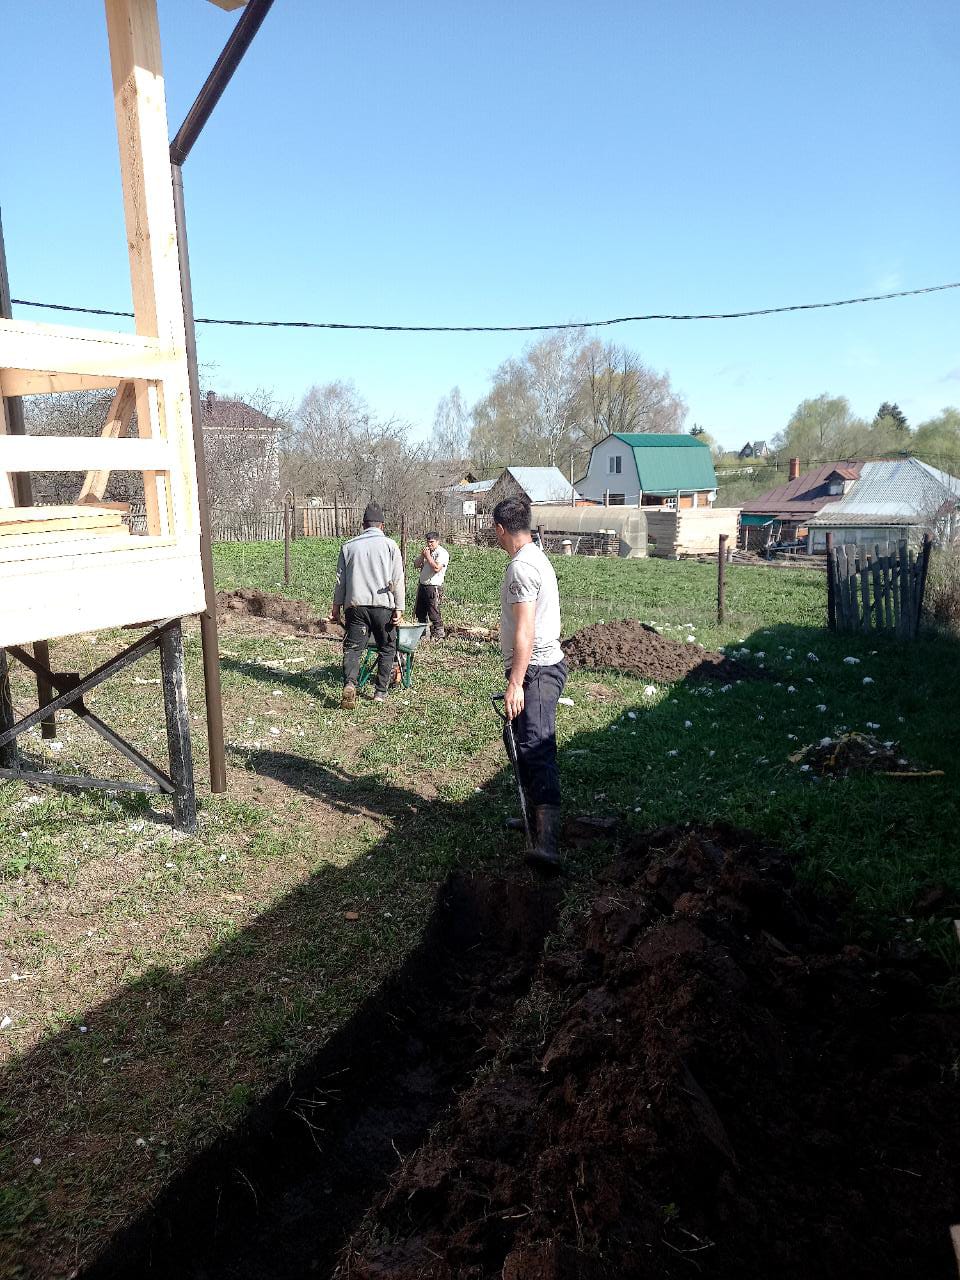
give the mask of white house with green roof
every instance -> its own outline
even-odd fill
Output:
[[[710,448],[691,435],[658,433],[614,433],[595,445],[591,452],[587,473],[575,486],[583,498],[611,505],[644,506],[663,506],[685,508],[712,506],[716,498],[717,483]]]

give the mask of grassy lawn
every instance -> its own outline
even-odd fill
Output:
[[[178,1166],[322,1044],[415,943],[441,878],[458,865],[520,875],[517,844],[499,830],[513,795],[487,694],[503,684],[498,654],[492,645],[457,639],[418,652],[414,688],[347,717],[338,710],[339,650],[336,644],[229,621],[220,634],[231,789],[225,798],[201,793],[199,835],[187,839],[172,830],[165,808],[138,797],[35,791],[18,784],[0,785],[0,1019],[4,1076],[0,1107],[0,1275],[65,1277],[116,1227],[150,1199]],[[796,854],[803,877],[836,896],[854,937],[919,936],[952,963],[953,943],[945,925],[908,920],[917,891],[941,882],[960,895],[955,767],[960,735],[955,642],[932,636],[905,647],[871,637],[838,639],[824,631],[825,579],[812,571],[729,567],[726,626],[715,625],[715,570],[707,564],[557,558],[566,634],[593,620],[636,616],[678,639],[745,647],[764,678],[721,686],[655,686],[621,674],[575,672],[558,726],[566,801],[571,811],[618,814],[636,828],[691,819],[724,819],[759,830]],[[790,752],[827,734],[870,725],[944,778],[814,781],[787,760]],[[282,548],[275,543],[218,547],[218,584],[284,592],[328,611],[336,543],[302,539],[294,544],[291,585],[282,587]],[[90,701],[99,714],[159,759],[165,749],[157,669],[145,661],[100,688]],[[444,612],[450,624],[495,625],[504,557],[497,551],[454,549]],[[65,719],[57,744],[30,733],[24,750],[46,767],[130,777],[79,724]],[[86,671],[126,641],[120,634],[54,643],[59,668]],[[190,623],[186,639],[198,782],[206,783],[198,629]],[[600,848],[575,854],[572,885],[582,887],[609,851]],[[26,709],[31,689],[15,668],[14,701]]]

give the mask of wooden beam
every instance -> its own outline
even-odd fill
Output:
[[[17,498],[14,489],[12,476],[2,467],[0,467],[0,507],[13,507],[17,505]],[[6,406],[2,397],[0,397],[0,449],[9,437],[8,433],[9,429]]]
[[[17,369],[0,369],[0,394],[7,396],[24,396],[116,388],[120,379],[115,376],[73,374]]]
[[[156,338],[118,333],[105,333],[17,320],[0,319],[0,368],[5,370],[54,372],[62,374],[94,375],[101,377],[158,379],[168,372],[175,358],[174,350],[163,348]]]
[[[165,435],[178,450],[179,466],[167,477],[165,495],[147,493],[148,522],[152,505],[160,516],[159,533],[163,526],[162,506],[177,528],[191,532],[199,528],[199,518],[183,305],[156,0],[105,0],[115,103],[135,324],[138,335],[159,340],[160,347],[177,355],[151,400],[150,436]],[[142,435],[149,431],[138,404],[138,422]]]
[[[117,470],[122,471],[167,471],[178,462],[176,453],[168,441],[149,439],[104,439],[100,437],[55,437],[33,436],[22,437],[5,435],[0,437],[0,472]]]
[[[108,439],[121,438],[126,436],[136,405],[136,387],[132,381],[124,381],[119,384],[101,432],[101,437]],[[84,502],[91,499],[102,500],[111,474],[108,470],[88,471],[78,497],[78,502]]]

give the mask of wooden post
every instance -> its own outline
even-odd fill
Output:
[[[400,546],[401,558],[404,568],[406,568],[406,527],[405,516],[401,514],[400,525]]]
[[[162,683],[170,766],[170,776],[175,788],[173,798],[175,827],[191,835],[197,828],[196,805],[181,623],[177,620],[161,632],[159,641]]]
[[[721,625],[725,622],[725,572],[728,535],[721,533],[719,537],[718,562],[717,611],[717,623]]]
[[[292,515],[291,507],[287,496],[285,496],[283,510],[284,552],[284,584],[289,587],[290,579],[290,550]]]
[[[924,600],[930,558],[932,553],[933,539],[931,532],[924,534],[918,591],[918,601],[917,605],[918,623]]]
[[[0,732],[4,732],[12,728],[15,721],[8,671],[8,662],[5,650],[0,647]],[[16,737],[8,743],[0,745],[0,768],[18,769],[18,751]]]
[[[833,547],[833,532],[829,530],[826,534],[827,584],[828,629],[836,631],[837,627],[836,610],[836,568]]]
[[[340,519],[338,499],[336,491],[334,491],[333,499],[334,515],[334,532],[337,539],[341,537]]]
[[[537,524],[537,533],[541,549],[544,550],[544,526],[540,523]]]

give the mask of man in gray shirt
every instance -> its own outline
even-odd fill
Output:
[[[360,663],[371,634],[378,650],[378,672],[374,701],[383,701],[388,690],[396,658],[397,628],[405,606],[405,574],[399,547],[384,534],[382,508],[371,502],[363,512],[363,533],[341,546],[336,573],[336,581],[330,618],[335,624],[341,621],[341,609],[345,610],[345,632],[343,655],[343,690],[341,703],[342,709],[352,709],[356,704]]]
[[[557,579],[551,562],[532,539],[530,505],[524,500],[510,497],[497,504],[492,514],[499,546],[511,557],[502,584],[500,638],[506,672],[505,714],[512,723],[521,781],[534,810],[536,829],[535,845],[527,860],[539,870],[555,873],[562,868],[558,850],[561,801],[556,743],[556,710],[568,673],[560,642],[561,619]]]

